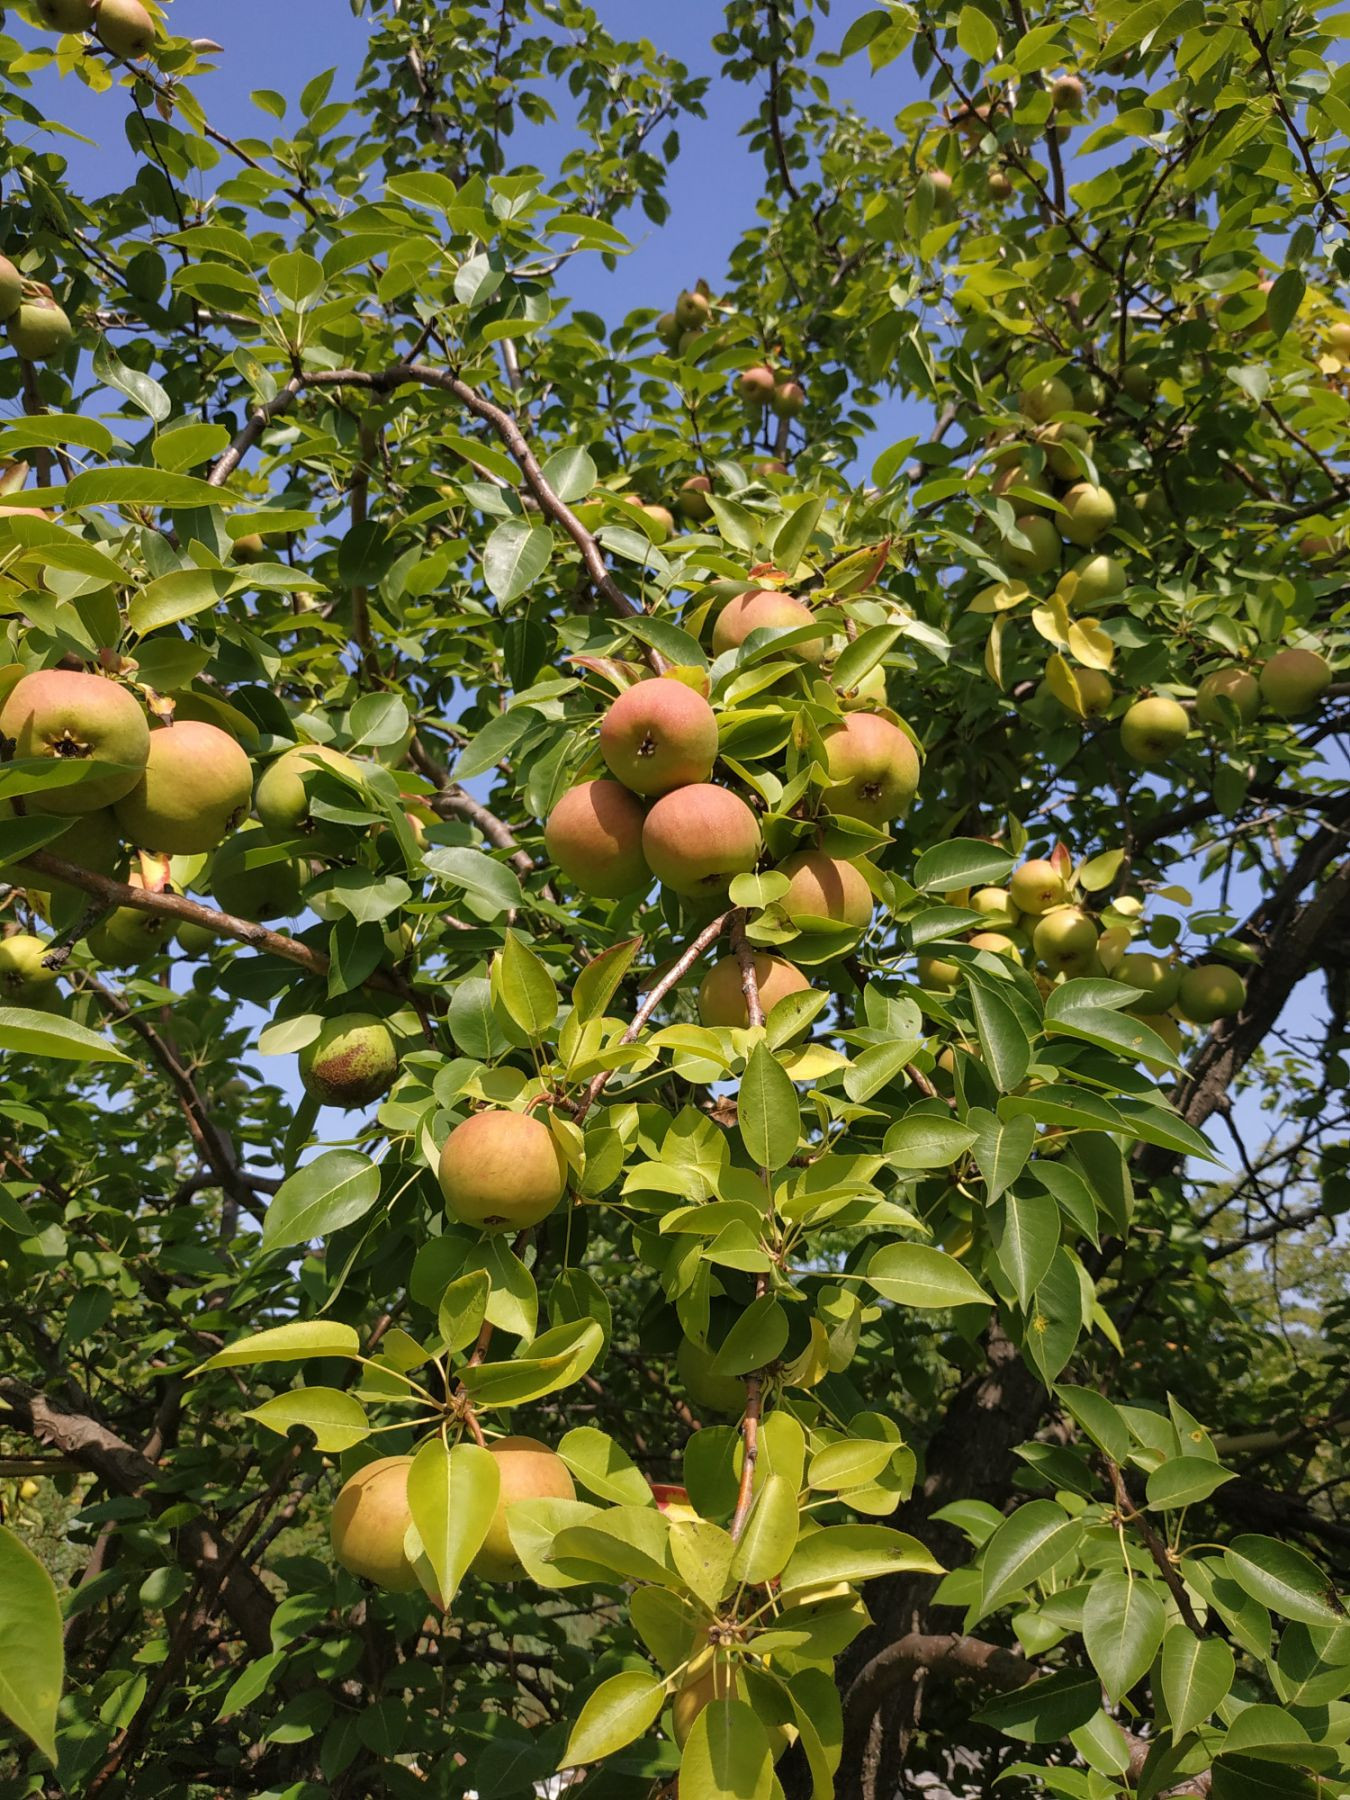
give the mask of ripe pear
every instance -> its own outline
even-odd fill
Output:
[[[154,45],[156,33],[153,20],[139,0],[99,0],[96,22],[96,32],[101,42],[117,57],[134,60],[144,57]]]
[[[1020,914],[1007,890],[995,887],[985,887],[976,890],[970,895],[967,904],[971,910],[992,921],[1016,925]]]
[[[167,914],[144,911],[131,907],[119,907],[91,929],[86,940],[91,951],[99,961],[115,968],[139,965],[167,947],[174,934],[176,921]],[[146,885],[139,872],[133,871],[128,878],[128,886],[142,888]]]
[[[881,827],[904,812],[917,790],[920,772],[918,755],[910,738],[899,726],[876,714],[855,712],[823,732],[830,783],[824,794],[825,805],[836,815],[853,818]]]
[[[1288,718],[1304,716],[1315,708],[1322,694],[1330,683],[1331,673],[1326,661],[1319,653],[1299,648],[1280,650],[1269,659],[1261,670],[1259,681],[1261,694],[1267,705],[1280,716]]]
[[[1062,497],[1063,513],[1056,515],[1055,521],[1062,536],[1069,542],[1083,548],[1089,548],[1115,523],[1117,515],[1115,501],[1104,487],[1081,481],[1074,484]]]
[[[17,312],[22,302],[24,292],[22,275],[15,265],[6,257],[0,256],[0,320],[7,319]]]
[[[255,800],[257,813],[266,829],[275,837],[286,837],[319,829],[324,822],[312,819],[305,778],[314,770],[324,765],[341,775],[360,781],[360,767],[353,759],[326,745],[302,744],[286,751],[267,766],[259,780]]]
[[[1073,395],[1068,383],[1056,376],[1025,386],[1019,397],[1019,405],[1023,415],[1037,423],[1046,423],[1056,414],[1073,409]]]
[[[1027,469],[1019,455],[1016,459],[1004,463],[993,480],[991,490],[998,497],[1010,496],[1010,503],[1024,510],[1040,510],[1037,501],[1028,498],[1028,493],[1048,500],[1053,498],[1053,488],[1044,475]],[[1022,490],[1016,495],[1009,494],[1013,487]]]
[[[877,664],[858,680],[855,686],[847,689],[836,687],[840,702],[845,711],[863,710],[868,711],[886,707],[888,703],[886,671],[883,665]]]
[[[742,987],[742,973],[738,958],[734,955],[717,960],[705,974],[698,990],[698,1005],[701,1022],[709,1028],[749,1028],[748,1003]],[[791,963],[763,952],[754,952],[753,967],[761,1007],[766,1017],[777,1002],[792,993],[806,990],[810,985],[805,975]]]
[[[1112,978],[1140,991],[1144,998],[1137,1003],[1138,1010],[1162,1014],[1175,1003],[1180,983],[1180,971],[1170,962],[1146,951],[1130,951],[1121,956],[1111,969]]]
[[[0,736],[13,741],[15,759],[60,757],[107,767],[69,786],[38,791],[24,798],[29,809],[61,815],[91,813],[123,798],[139,783],[147,762],[151,733],[144,713],[130,690],[105,677],[75,671],[45,670],[21,677],[0,708]]]
[[[1052,909],[1041,916],[1033,930],[1032,943],[1036,954],[1051,972],[1069,975],[1082,975],[1090,970],[1096,957],[1098,930],[1092,918],[1078,907],[1070,905]]]
[[[1050,910],[1065,903],[1068,897],[1068,889],[1064,878],[1054,864],[1045,859],[1032,859],[1014,870],[1009,881],[1009,895],[1018,912],[1038,917]]]
[[[1121,746],[1132,760],[1145,768],[1164,764],[1184,742],[1189,732],[1189,720],[1186,712],[1176,700],[1164,696],[1156,695],[1133,703],[1120,721]]]
[[[1350,320],[1341,319],[1332,322],[1327,329],[1326,340],[1329,351],[1343,360],[1350,359]]]
[[[1114,698],[1114,690],[1108,676],[1102,671],[1089,668],[1074,668],[1073,674],[1079,698],[1078,715],[1086,719],[1101,716],[1109,711]]]
[[[1014,570],[1035,575],[1043,575],[1058,567],[1061,557],[1061,540],[1055,525],[1046,515],[1024,514],[1016,518],[1016,529],[1027,539],[1029,548],[1022,548],[1009,539],[1004,540],[1000,553],[1003,564]]]
[[[1090,452],[1092,441],[1086,429],[1074,421],[1058,420],[1043,428],[1038,434],[1038,441],[1046,447],[1046,462],[1051,471],[1062,480],[1073,483],[1082,477],[1082,465],[1064,446],[1071,446],[1082,452]]]
[[[729,1417],[740,1417],[745,1409],[746,1393],[744,1384],[739,1378],[714,1372],[714,1351],[684,1336],[677,1350],[675,1362],[677,1374],[686,1396],[696,1414],[702,1411]]]
[[[788,472],[787,464],[781,458],[765,458],[757,461],[752,467],[755,474],[762,477],[777,476],[785,476]]]
[[[459,1222],[488,1231],[518,1231],[538,1223],[555,1210],[566,1189],[566,1164],[550,1128],[533,1115],[491,1108],[474,1114],[451,1131],[440,1152],[438,1176],[448,1213]]]
[[[64,310],[53,300],[44,296],[25,298],[20,306],[7,318],[6,329],[10,343],[20,357],[29,361],[48,361],[63,355],[73,342],[73,327]]]
[[[967,940],[971,948],[1000,956],[1013,962],[1020,964],[1022,960],[1021,950],[1016,941],[1004,933],[992,932],[977,932]]]
[[[1246,1001],[1246,987],[1242,977],[1231,966],[1221,963],[1208,963],[1186,970],[1181,974],[1175,1006],[1184,1018],[1196,1024],[1207,1024],[1238,1014]]]
[[[874,899],[866,879],[852,862],[829,857],[821,851],[807,850],[794,854],[781,865],[781,872],[789,877],[790,886],[780,903],[792,919],[810,930],[810,921],[819,920],[861,931],[868,926],[872,918]]]
[[[1105,553],[1094,553],[1079,559],[1073,566],[1072,572],[1077,579],[1070,603],[1077,607],[1096,607],[1123,594],[1127,584],[1125,569],[1117,559]]]
[[[789,380],[775,387],[769,402],[772,411],[778,418],[793,418],[800,414],[806,403],[805,393],[800,383]]]
[[[419,1586],[417,1575],[404,1550],[405,1533],[412,1521],[407,1495],[408,1473],[414,1458],[404,1455],[380,1458],[362,1467],[345,1483],[339,1493],[330,1522],[331,1543],[336,1560],[345,1570],[386,1590],[401,1593],[413,1592]]]
[[[352,1109],[366,1106],[389,1090],[398,1072],[398,1056],[393,1036],[383,1020],[369,1013],[351,1012],[324,1021],[317,1038],[299,1052],[299,1073],[305,1090],[323,1105]]]
[[[600,727],[600,751],[612,775],[630,791],[645,796],[657,796],[690,784],[707,782],[717,756],[718,721],[707,701],[683,682],[667,676],[640,681],[623,692],[611,704]]]
[[[249,824],[222,843],[213,855],[206,880],[220,910],[248,920],[265,921],[269,919],[294,917],[302,908],[301,891],[309,870],[294,859],[263,860],[269,841],[261,826]]]
[[[719,613],[713,628],[712,645],[716,656],[738,648],[754,630],[765,628],[780,630],[798,629],[812,624],[814,616],[810,608],[792,597],[772,589],[751,589],[729,601]],[[824,635],[788,647],[783,653],[817,664],[825,653],[827,641]]]
[[[517,1503],[540,1499],[575,1500],[576,1492],[572,1478],[560,1455],[538,1440],[523,1436],[507,1436],[488,1446],[497,1464],[500,1484],[497,1508],[484,1541],[471,1565],[472,1573],[490,1581],[512,1581],[526,1573],[510,1539],[509,1513]]]
[[[699,291],[685,290],[680,293],[674,306],[674,321],[682,332],[705,327],[711,318],[711,307],[709,299]]]
[[[1211,673],[1203,678],[1197,688],[1195,709],[1197,717],[1206,724],[1224,726],[1230,722],[1223,701],[1236,710],[1242,723],[1251,723],[1260,710],[1261,690],[1257,678],[1239,667],[1229,667]]]
[[[776,383],[774,371],[766,365],[753,366],[741,372],[737,379],[736,385],[738,394],[747,404],[761,408],[769,404],[773,397]]]
[[[152,731],[145,769],[137,785],[115,804],[116,817],[132,843],[166,854],[195,854],[214,849],[247,813],[252,795],[252,769],[247,754],[234,738],[211,724],[187,719]]]
[[[697,522],[705,521],[712,516],[712,509],[706,496],[712,492],[710,479],[703,475],[696,475],[682,482],[675,495],[674,504],[677,511],[686,519]]]
[[[43,968],[43,959],[52,947],[51,941],[22,932],[0,939],[0,1005],[42,1010],[51,1003],[58,978],[57,970]]]
[[[659,798],[647,816],[643,831],[643,851],[650,869],[658,880],[678,894],[715,896],[725,891],[732,876],[753,870],[762,848],[758,821],[744,801],[724,788],[704,783],[680,788]]]
[[[544,826],[545,848],[550,859],[581,892],[599,898],[616,899],[643,894],[650,886],[652,877],[641,848],[645,811],[640,801],[618,781],[599,779],[577,785],[562,796],[551,812]]]

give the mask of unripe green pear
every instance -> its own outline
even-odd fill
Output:
[[[451,1131],[442,1148],[437,1173],[448,1213],[459,1222],[488,1231],[517,1231],[539,1223],[557,1207],[566,1189],[566,1164],[556,1140],[546,1124],[533,1115],[490,1108],[474,1114]]]
[[[588,895],[612,899],[640,895],[650,887],[652,878],[641,847],[646,812],[640,801],[620,782],[602,779],[579,784],[560,797],[543,828],[548,857],[575,886]]]
[[[1175,1003],[1181,978],[1180,972],[1173,963],[1148,952],[1130,951],[1121,956],[1111,969],[1112,978],[1140,991],[1144,998],[1137,1003],[1137,1010],[1163,1014]]]
[[[1084,548],[1092,546],[1116,521],[1117,514],[1114,500],[1106,488],[1087,482],[1078,482],[1062,496],[1063,513],[1056,515],[1056,523],[1061,534],[1067,541]]]
[[[1262,692],[1257,678],[1247,671],[1236,667],[1231,667],[1212,672],[1203,678],[1197,688],[1195,709],[1197,717],[1206,724],[1225,726],[1230,722],[1224,702],[1236,710],[1242,723],[1250,723],[1258,716]]]
[[[1028,418],[1037,423],[1046,423],[1056,414],[1069,410],[1073,407],[1073,394],[1067,382],[1056,376],[1047,378],[1024,387],[1019,397],[1020,410]]]
[[[1080,976],[1089,969],[1096,957],[1098,930],[1092,918],[1075,905],[1053,908],[1041,916],[1033,930],[1032,942],[1036,955],[1053,972]]]
[[[807,402],[804,390],[800,383],[790,380],[776,385],[769,401],[771,410],[778,418],[793,418],[800,414]]]
[[[24,291],[22,274],[8,258],[0,256],[0,320],[6,320],[17,312],[22,302]]]
[[[48,361],[63,355],[71,346],[74,336],[72,324],[63,309],[52,299],[42,296],[24,298],[20,306],[7,318],[6,329],[10,343],[19,356],[29,361]]]
[[[709,299],[702,293],[691,289],[680,292],[674,307],[674,319],[681,332],[706,327],[711,317],[711,307]]]
[[[996,167],[990,170],[986,177],[986,191],[990,199],[1001,201],[1010,198],[1014,191],[1014,184],[1009,174],[1004,169]]]
[[[1154,767],[1166,762],[1185,741],[1189,731],[1189,720],[1185,710],[1177,701],[1165,696],[1156,695],[1136,702],[1128,709],[1121,721],[1120,732],[1122,747],[1131,760],[1144,767]]]
[[[695,475],[682,482],[674,498],[675,509],[686,519],[697,522],[705,521],[713,515],[707,497],[711,492],[711,482],[707,476]]]
[[[1082,466],[1066,446],[1090,454],[1092,441],[1087,429],[1073,421],[1058,420],[1046,426],[1037,434],[1038,440],[1045,447],[1047,465],[1056,476],[1065,481],[1073,482],[1082,478]]]
[[[1078,706],[1068,708],[1084,719],[1102,716],[1109,711],[1114,699],[1114,690],[1108,676],[1102,671],[1089,668],[1075,668],[1072,673],[1078,696]]]
[[[98,0],[37,0],[37,10],[42,21],[48,28],[69,34],[81,33],[92,29]]]
[[[1299,648],[1280,650],[1267,661],[1261,671],[1259,680],[1260,692],[1267,705],[1279,715],[1288,718],[1304,716],[1314,709],[1331,680],[1331,671],[1326,661],[1319,653]]]
[[[781,865],[781,872],[789,877],[790,886],[780,903],[794,922],[809,930],[813,920],[862,931],[870,924],[875,900],[866,879],[854,864],[846,860],[832,858],[820,851],[805,850],[794,854]]]
[[[1344,360],[1350,359],[1350,320],[1343,319],[1332,322],[1327,329],[1326,336],[1327,346],[1331,353]]]
[[[824,802],[831,812],[881,827],[898,817],[907,807],[917,790],[920,774],[919,757],[909,736],[897,725],[877,714],[853,712],[823,733],[830,784],[825,790]]]
[[[760,829],[754,814],[744,801],[724,788],[701,782],[660,796],[648,813],[643,830],[643,851],[653,875],[674,892],[692,897],[721,895],[734,875],[751,871],[760,857]]]
[[[1013,938],[1004,933],[992,932],[976,932],[967,941],[972,949],[1001,956],[1010,961],[1020,964],[1022,960],[1022,950]]]
[[[761,408],[769,404],[773,397],[776,383],[774,371],[766,365],[760,364],[744,370],[736,378],[736,388],[740,398],[750,405]]]
[[[672,347],[677,343],[681,329],[675,317],[674,311],[661,314],[658,318],[654,328],[656,334],[663,342]]]
[[[100,40],[115,56],[130,60],[137,60],[147,55],[154,45],[156,34],[153,20],[139,0],[99,0],[95,29]]]
[[[920,986],[931,991],[952,992],[958,987],[961,977],[961,968],[959,964],[949,959],[930,956],[919,956],[917,963],[917,975]]]
[[[857,710],[869,711],[887,707],[888,701],[886,671],[883,665],[877,664],[858,680],[855,686],[847,689],[835,688],[845,712]]]
[[[1027,496],[1034,495],[1050,501],[1053,497],[1052,485],[1042,473],[1028,470],[1019,455],[1015,459],[1004,463],[992,481],[991,490],[998,497],[1008,496],[1012,504],[1023,510],[1039,510],[1036,500]],[[1014,487],[1022,491],[1015,495],[1010,492]]]
[[[0,736],[13,742],[15,758],[51,758],[86,762],[95,771],[70,786],[37,791],[24,797],[29,810],[64,815],[93,813],[126,796],[139,782],[147,762],[151,735],[146,717],[131,691],[106,677],[59,669],[41,671],[21,677],[0,707]]]
[[[1073,566],[1072,572],[1076,581],[1070,603],[1076,607],[1095,607],[1124,593],[1127,583],[1125,570],[1117,559],[1106,553],[1095,553],[1079,559]]]
[[[1053,863],[1045,859],[1032,859],[1014,870],[1009,881],[1009,893],[1013,904],[1020,913],[1039,917],[1053,908],[1064,904],[1069,896],[1065,879]]]
[[[714,654],[719,655],[738,648],[754,630],[765,628],[780,630],[800,629],[813,623],[814,615],[809,607],[788,595],[774,589],[751,589],[727,602],[718,615],[713,628],[712,643]],[[826,653],[827,639],[822,635],[785,648],[781,653],[817,664]]]
[[[380,1458],[359,1469],[341,1488],[330,1521],[331,1542],[335,1558],[345,1570],[386,1590],[401,1593],[413,1592],[419,1585],[417,1575],[404,1550],[405,1533],[412,1521],[407,1492],[411,1455]]]
[[[1242,977],[1227,964],[1209,963],[1185,971],[1181,974],[1175,1006],[1183,1017],[1196,1024],[1207,1024],[1239,1014],[1245,1002],[1246,987]]]
[[[563,1458],[539,1440],[523,1436],[506,1436],[487,1446],[498,1466],[499,1492],[497,1507],[483,1543],[470,1566],[473,1573],[486,1581],[512,1581],[525,1575],[525,1569],[511,1541],[509,1525],[511,1511],[517,1504],[539,1499],[576,1500],[576,1489]]]
[[[1072,75],[1062,75],[1054,79],[1050,86],[1051,108],[1058,113],[1082,114],[1085,97],[1085,88],[1081,79]]]
[[[992,921],[1016,925],[1020,916],[1019,910],[1014,906],[1010,893],[1005,889],[994,887],[985,887],[976,890],[970,895],[967,904],[971,910]]]
[[[637,682],[612,701],[600,727],[600,752],[612,775],[633,793],[655,797],[690,784],[707,782],[717,756],[718,721],[707,701],[684,682],[666,676]]]
[[[683,1336],[676,1354],[676,1371],[687,1398],[696,1414],[700,1411],[738,1418],[744,1412],[746,1392],[743,1380],[713,1371],[714,1351]]]
[[[360,766],[353,759],[327,745],[303,744],[288,750],[267,765],[258,783],[255,804],[258,815],[266,829],[275,837],[281,838],[307,832],[321,832],[325,822],[311,817],[306,780],[316,769],[325,766],[337,773],[357,781],[361,778]]]
[[[140,847],[168,854],[195,854],[214,849],[248,812],[252,794],[252,769],[248,756],[234,738],[209,723],[187,719],[152,731],[145,768],[137,785],[115,804],[114,811],[129,839]]]
[[[23,932],[0,939],[0,1005],[42,1010],[52,1003],[58,978],[57,970],[43,967],[43,959],[52,948],[52,942]]]
[[[317,1037],[299,1052],[299,1073],[305,1090],[322,1104],[351,1109],[365,1106],[389,1090],[399,1069],[395,1041],[386,1023],[372,1014],[352,1012],[325,1020]]]
[[[733,955],[719,960],[710,967],[701,981],[698,993],[699,1016],[702,1024],[710,1028],[749,1028],[749,1011],[739,959]],[[753,968],[760,1004],[766,1018],[778,1001],[792,993],[806,990],[810,985],[805,975],[788,961],[756,951],[753,956]]]
[[[100,962],[115,968],[139,965],[165,949],[174,935],[176,921],[170,915],[128,907],[119,907],[90,930],[86,939],[89,949]],[[128,886],[144,889],[145,883],[139,872],[133,871],[128,878]]]
[[[1126,363],[1120,375],[1120,384],[1124,392],[1139,405],[1147,406],[1152,404],[1156,396],[1156,380],[1149,366],[1136,360]]]
[[[1000,554],[1002,562],[1011,569],[1035,575],[1043,575],[1058,567],[1062,553],[1059,533],[1050,518],[1035,514],[1023,514],[1016,519],[1016,528],[1026,538],[1028,547],[1024,548],[1007,539],[1003,542]]]
[[[219,909],[244,919],[258,921],[293,917],[302,909],[301,890],[309,874],[305,866],[292,858],[268,857],[269,840],[261,825],[248,824],[220,845],[213,855],[206,878]]]
[[[183,920],[177,927],[177,942],[184,955],[195,960],[209,954],[220,940],[213,930],[190,920]]]

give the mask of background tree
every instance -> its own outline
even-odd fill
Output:
[[[715,46],[764,159],[764,196],[729,262],[620,320],[562,302],[575,263],[621,256],[633,219],[654,222],[704,81],[570,0],[365,4],[370,54],[350,98],[316,73],[294,113],[262,89],[255,136],[210,123],[212,45],[128,0],[32,0],[7,24],[0,309],[6,316],[0,785],[4,1508],[0,1542],[0,1772],[14,1794],[529,1794],[556,1774],[592,1795],[887,1797],[914,1792],[1279,1797],[1350,1793],[1346,1747],[1346,1130],[1345,547],[1349,330],[1339,23],[1302,4],[887,4],[836,22],[808,0],[729,0]],[[111,194],[71,185],[58,132],[124,117],[138,175]],[[926,91],[883,130],[831,96],[862,59]],[[862,445],[899,397],[932,421],[860,467]],[[556,169],[529,167],[517,133],[554,116],[570,136]],[[60,123],[42,117],[27,83],[54,60],[73,80]]]

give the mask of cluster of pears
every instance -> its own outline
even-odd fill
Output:
[[[72,343],[74,334],[70,319],[53,297],[51,288],[45,284],[26,279],[15,264],[7,257],[0,255],[0,312],[9,342],[18,355],[28,361],[46,361],[63,355]]]
[[[157,34],[154,20],[139,0],[36,0],[36,10],[43,23],[53,30],[66,34],[94,32],[105,48],[118,58],[136,61],[146,56],[154,46]]]
[[[1174,1050],[1179,1047],[1176,1019],[1203,1026],[1239,1013],[1247,995],[1242,977],[1228,963],[1208,962],[1186,967],[1146,951],[1129,949],[1130,935],[1117,927],[1102,931],[1093,915],[1074,900],[1068,876],[1055,860],[1039,858],[1025,862],[1012,872],[1007,889],[988,887],[947,896],[950,902],[978,913],[986,923],[965,938],[969,947],[1004,957],[1019,964],[1030,959],[1042,968],[1041,985],[1047,993],[1056,980],[1106,975],[1138,990],[1141,996],[1126,1009],[1147,1021]],[[961,979],[961,966],[951,958],[919,957],[918,974],[921,986],[937,992],[954,992]]]
[[[761,412],[766,408],[779,418],[794,418],[803,410],[806,398],[803,387],[794,377],[764,361],[740,372],[735,381],[736,392],[747,406]]]
[[[1195,716],[1206,725],[1223,730],[1252,723],[1264,709],[1288,720],[1310,714],[1331,682],[1331,669],[1321,653],[1302,647],[1289,647],[1276,652],[1255,672],[1231,664],[1206,674],[1197,686],[1194,704]],[[1120,740],[1125,753],[1140,767],[1164,765],[1186,740],[1191,725],[1187,708],[1174,697],[1156,694],[1134,701],[1120,720]],[[1080,684],[1095,671],[1076,672]]]
[[[947,123],[954,136],[964,141],[963,157],[977,154],[985,138],[1011,116],[990,105],[972,101],[948,112]],[[1083,116],[1086,98],[1085,84],[1076,75],[1062,74],[1048,81],[1052,117],[1051,128],[1060,142],[1065,141],[1074,124]],[[946,217],[954,210],[953,180],[944,168],[934,167],[926,171],[924,179],[933,189],[936,210]],[[989,198],[999,200],[1009,199],[1015,190],[1012,176],[1004,162],[994,161],[986,166],[984,185]]]
[[[381,1457],[362,1466],[341,1486],[329,1524],[335,1558],[347,1571],[388,1591],[410,1594],[420,1586],[416,1565],[407,1552],[405,1541],[413,1522],[407,1492],[411,1455]],[[470,1568],[485,1581],[513,1581],[526,1573],[509,1536],[509,1514],[521,1502],[540,1499],[575,1500],[575,1484],[561,1456],[540,1441],[526,1436],[505,1436],[487,1446],[497,1465],[499,1480],[498,1504],[484,1541]]]

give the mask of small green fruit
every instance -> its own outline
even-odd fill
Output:
[[[1090,969],[1096,954],[1098,935],[1096,924],[1086,913],[1073,905],[1053,909],[1043,915],[1034,928],[1032,942],[1036,954],[1051,972],[1080,976]]]
[[[23,301],[23,279],[21,273],[8,258],[0,256],[0,319],[8,319],[18,311]]]
[[[1137,1009],[1162,1015],[1175,1003],[1182,975],[1174,964],[1148,952],[1134,951],[1122,955],[1111,970],[1112,978],[1140,991],[1144,998],[1136,1003]]]
[[[48,361],[63,355],[72,344],[74,335],[70,320],[64,311],[54,300],[39,296],[24,300],[8,318],[6,329],[11,344],[20,357],[30,361]]]
[[[1020,409],[1025,416],[1037,423],[1046,423],[1056,414],[1073,409],[1073,394],[1068,384],[1058,377],[1051,377],[1024,387],[1019,398]]]
[[[116,816],[131,842],[161,853],[191,855],[214,849],[247,813],[252,795],[252,769],[248,756],[236,740],[217,727],[201,721],[186,719],[151,732],[146,767],[137,785],[114,805]]]
[[[1293,648],[1277,652],[1263,667],[1259,681],[1262,697],[1274,712],[1288,718],[1303,716],[1313,710],[1331,680],[1330,668],[1322,655],[1305,649]]]
[[[1039,917],[1053,908],[1064,904],[1069,896],[1065,879],[1051,862],[1045,859],[1032,859],[1014,870],[1009,882],[1009,893],[1013,904],[1020,913]]]
[[[220,909],[243,919],[260,921],[294,917],[301,909],[301,889],[309,871],[293,858],[277,858],[262,827],[251,823],[223,842],[213,855],[206,879]]]
[[[707,476],[695,475],[682,482],[674,497],[675,509],[686,519],[696,522],[705,521],[713,515],[707,497],[711,490],[711,482]]]
[[[1090,547],[1115,523],[1117,515],[1115,501],[1105,488],[1091,483],[1078,482],[1068,490],[1061,500],[1065,512],[1056,516],[1056,523],[1061,534],[1067,541],[1084,548]]]
[[[131,690],[105,677],[81,672],[53,669],[22,676],[0,707],[0,736],[14,742],[16,758],[50,758],[89,764],[90,773],[70,786],[42,789],[26,798],[29,808],[61,815],[92,813],[124,798],[137,785],[147,764],[151,736],[146,717]]]
[[[389,1090],[397,1074],[398,1060],[394,1039],[384,1021],[368,1013],[347,1013],[325,1021],[316,1039],[299,1051],[299,1071],[305,1090],[322,1104],[346,1108],[363,1107]]]
[[[100,40],[113,55],[128,60],[137,60],[147,55],[155,43],[156,32],[153,20],[139,0],[99,0],[95,29]]]
[[[1003,541],[1000,560],[1010,569],[1034,575],[1044,575],[1058,567],[1062,555],[1060,535],[1050,518],[1036,514],[1024,514],[1015,519],[1016,528],[1027,541],[1026,549],[1007,539]]]
[[[1144,767],[1153,767],[1165,763],[1185,741],[1189,731],[1189,720],[1185,710],[1176,700],[1163,696],[1154,696],[1136,702],[1128,709],[1121,721],[1120,732],[1122,747],[1131,760]]]
[[[907,733],[897,725],[877,714],[853,712],[823,733],[830,784],[824,792],[824,803],[832,813],[882,827],[901,815],[908,806],[919,786],[920,770],[918,755]]]
[[[706,327],[711,317],[711,306],[707,297],[700,292],[687,290],[680,292],[674,308],[674,319],[681,332]]]
[[[1242,723],[1250,723],[1257,717],[1260,708],[1261,690],[1257,677],[1235,666],[1210,673],[1197,686],[1195,713],[1203,723],[1226,727],[1231,721],[1230,707],[1235,709]]]
[[[0,1005],[44,1010],[54,998],[53,990],[58,979],[57,970],[43,968],[43,959],[52,947],[51,942],[29,934],[18,933],[0,940]]]
[[[320,830],[324,822],[311,818],[307,781],[314,770],[324,767],[358,783],[362,777],[359,765],[349,757],[325,745],[305,744],[286,751],[266,768],[258,783],[255,804],[259,818],[270,833],[278,838]]]
[[[69,34],[83,33],[93,28],[98,0],[37,0],[37,10],[44,24],[50,29]]]
[[[1240,1013],[1246,998],[1246,986],[1241,976],[1227,964],[1209,963],[1187,970],[1181,975],[1176,1005],[1183,1017],[1196,1024],[1208,1024]]]
[[[1106,601],[1115,599],[1124,593],[1127,583],[1125,570],[1118,560],[1104,552],[1081,557],[1073,566],[1072,573],[1077,578],[1070,604],[1076,607],[1096,607]]]

